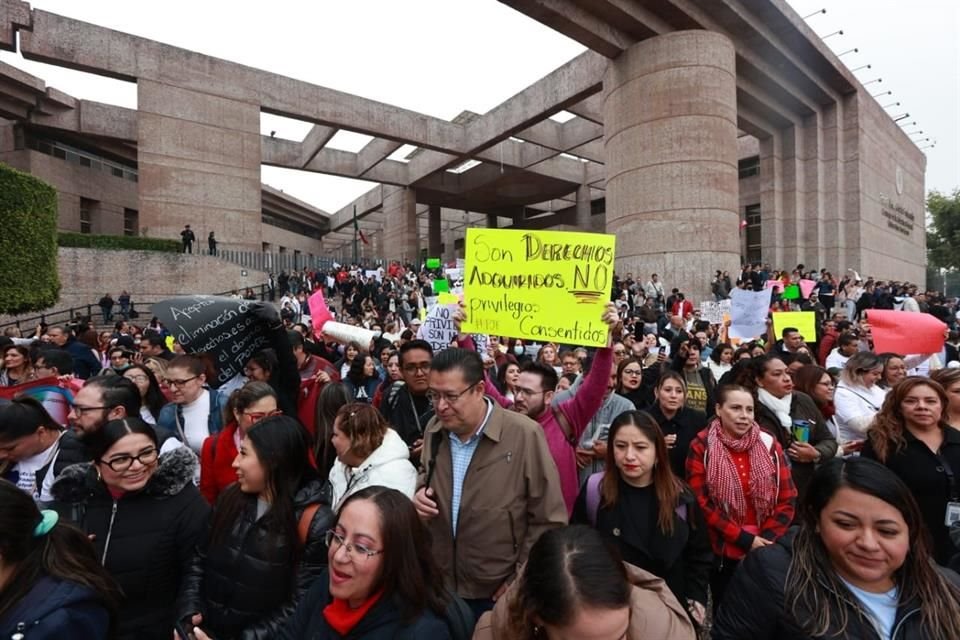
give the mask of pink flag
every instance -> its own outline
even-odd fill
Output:
[[[778,293],[784,291],[784,286],[782,281],[775,279],[767,281],[765,287],[774,289],[774,293]]]
[[[308,304],[310,312],[314,335],[317,340],[323,341],[322,329],[324,324],[328,321],[334,319],[325,301],[321,287],[316,290],[308,299]]]
[[[879,353],[891,352],[904,355],[911,354],[924,354],[939,353],[944,346],[946,325],[934,316],[924,313],[884,310],[868,310],[867,316],[874,342],[874,352]]]
[[[815,281],[807,279],[800,279],[799,284],[803,299],[804,298],[808,298],[816,285]]]

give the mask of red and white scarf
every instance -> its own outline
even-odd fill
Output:
[[[746,499],[737,469],[730,452],[749,452],[750,462],[749,494],[760,526],[773,511],[776,502],[777,468],[770,456],[770,452],[762,440],[760,427],[755,422],[749,431],[737,440],[723,430],[720,419],[715,417],[708,427],[706,480],[709,491],[726,511],[729,518],[738,524],[742,524],[747,512]]]

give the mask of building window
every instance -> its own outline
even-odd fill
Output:
[[[760,163],[759,156],[754,156],[740,160],[738,164],[739,174],[739,179],[743,179],[759,175],[760,171]]]
[[[137,236],[139,230],[138,211],[133,209],[125,208],[124,211],[124,236]]]
[[[93,232],[94,223],[99,205],[98,201],[80,197],[80,233],[89,234]]]
[[[746,228],[746,251],[747,262],[752,263],[762,262],[761,233],[761,209],[759,204],[750,205],[745,208]]]

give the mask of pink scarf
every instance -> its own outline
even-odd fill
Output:
[[[714,418],[708,427],[706,480],[710,492],[735,523],[742,524],[747,511],[746,499],[737,469],[730,452],[749,452],[750,462],[749,492],[757,518],[758,525],[762,528],[763,523],[773,511],[776,500],[776,484],[778,470],[760,436],[760,428],[755,422],[749,431],[739,439],[735,439],[723,430],[719,418]]]

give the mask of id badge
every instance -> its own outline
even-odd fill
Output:
[[[960,502],[948,502],[947,504],[945,518],[945,525],[948,527],[960,521]]]

